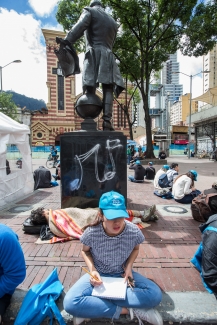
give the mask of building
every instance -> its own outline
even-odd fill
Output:
[[[213,151],[217,146],[217,87],[209,88],[209,91],[194,99],[205,102],[206,104],[198,109],[198,112],[191,115],[191,123],[194,124],[195,130],[195,148],[197,153],[200,153],[203,149],[207,152]],[[187,123],[189,118],[187,117]]]
[[[56,145],[60,145],[60,135],[69,132],[81,130],[81,123],[83,119],[79,117],[75,111],[75,105],[77,100],[83,93],[76,94],[76,80],[75,76],[63,77],[60,65],[54,51],[57,46],[56,41],[56,37],[64,38],[66,34],[60,31],[42,29],[43,37],[44,36],[46,45],[47,67],[47,87],[48,95],[47,110],[36,112],[31,118],[31,136],[32,146],[36,146],[39,142],[41,146]],[[129,136],[129,130],[124,112],[118,104],[114,100],[113,111],[113,124],[116,131],[122,131],[124,135]],[[101,115],[94,120],[97,122],[97,129],[102,130],[102,122]],[[100,90],[97,89],[97,95],[102,99],[102,94]],[[119,97],[119,99],[124,98],[124,92]]]
[[[214,48],[205,55],[203,57],[203,71],[211,71],[208,73],[204,73],[203,76],[203,94],[211,88],[213,88],[217,86],[217,43]]]
[[[168,55],[168,59],[163,65],[163,67],[161,73],[161,84],[163,85],[164,89],[164,96],[169,96],[169,102],[173,102],[179,98],[183,93],[183,85],[179,84],[179,62],[177,62],[177,51],[176,53]]]
[[[190,93],[187,93],[187,94],[180,96],[178,100],[173,102],[172,106],[170,106],[170,125],[186,125],[186,118],[189,114],[190,104],[189,102],[190,98]],[[198,111],[198,101],[192,101],[192,105],[191,110],[192,114]]]

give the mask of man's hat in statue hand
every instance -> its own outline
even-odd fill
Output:
[[[80,73],[79,63],[79,59],[77,55],[76,51],[70,43],[70,42],[61,38],[57,37],[56,36],[56,40],[57,44],[61,44],[60,45],[59,49],[54,49],[54,52],[57,57],[59,61],[60,66],[62,70],[63,77],[67,77],[71,75],[78,74]]]

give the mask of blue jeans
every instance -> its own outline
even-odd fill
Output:
[[[186,195],[181,199],[180,200],[176,199],[174,200],[179,203],[188,204],[192,203],[192,200],[201,193],[199,190],[196,190],[192,192],[191,193]]]
[[[131,175],[129,175],[128,178],[131,182],[137,182],[140,183],[145,181],[143,180],[135,180],[135,178]]]
[[[131,155],[127,155],[127,164],[130,165],[131,157]]]
[[[64,310],[75,317],[90,318],[105,318],[118,319],[120,315],[121,311],[123,307],[130,308],[152,308],[160,304],[162,298],[162,294],[160,289],[155,283],[139,274],[139,273],[133,271],[133,277],[135,281],[135,286],[134,290],[128,287],[127,288],[126,300],[117,300],[105,299],[97,297],[91,295],[92,293],[93,287],[90,283],[90,277],[87,273],[79,279],[70,289],[66,294],[63,303]],[[114,274],[113,277],[121,277],[121,274]],[[112,276],[107,274],[101,274],[101,276]]]

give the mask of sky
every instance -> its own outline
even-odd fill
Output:
[[[41,29],[63,30],[56,20],[55,16],[57,9],[57,4],[59,0],[0,0],[0,42],[1,46],[0,55],[0,65],[2,67],[2,77],[3,91],[12,90],[20,94],[37,99],[43,99],[47,104],[47,88],[46,83],[47,79],[46,72],[46,51],[44,39]],[[196,74],[202,70],[202,58],[195,58],[183,57],[179,52],[178,57],[178,62],[180,62],[180,71],[186,74],[191,75]],[[192,96],[193,98],[202,94],[202,75],[198,75],[193,78],[192,83]],[[183,84],[183,94],[190,92],[190,78],[180,73],[180,84]],[[15,60],[21,60],[21,63],[17,63],[7,64]]]

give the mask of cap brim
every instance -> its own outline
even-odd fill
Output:
[[[126,210],[119,210],[109,209],[105,209],[107,210],[103,210],[103,213],[106,218],[106,219],[111,220],[118,218],[124,217],[125,218],[129,218],[129,215]]]

